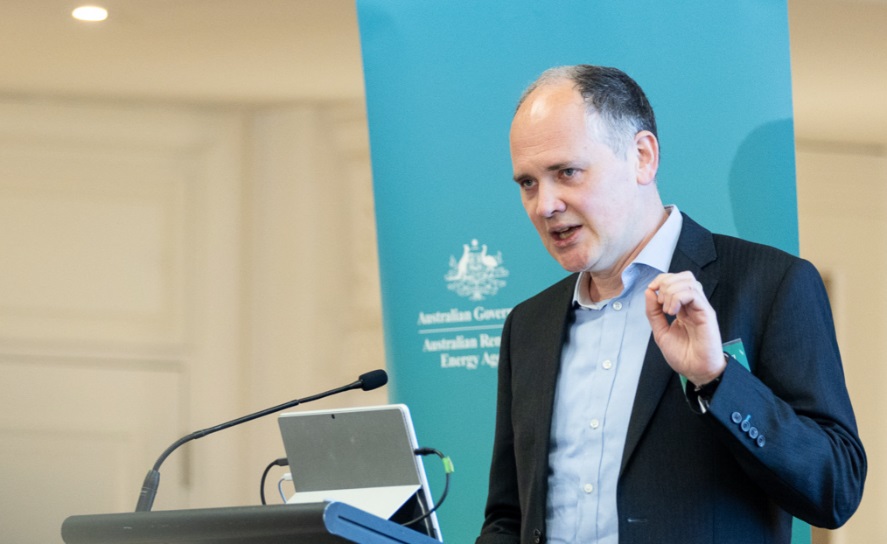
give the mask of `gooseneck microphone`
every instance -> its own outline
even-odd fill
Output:
[[[135,512],[147,512],[151,510],[159,484],[160,473],[159,468],[164,461],[172,452],[185,443],[205,436],[300,404],[321,399],[333,395],[358,388],[365,391],[369,391],[385,385],[388,381],[387,373],[383,370],[378,369],[363,374],[353,383],[311,396],[294,400],[269,408],[208,428],[190,433],[176,441],[162,453],[146,476],[140,493]]]

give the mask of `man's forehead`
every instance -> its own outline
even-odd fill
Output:
[[[548,93],[543,90],[536,96],[531,95],[518,111],[512,121],[510,139],[512,145],[532,145],[541,144],[550,139],[557,140],[566,140],[577,137],[598,139],[602,136],[600,115],[595,112],[589,112],[580,94],[571,88],[567,88]]]
[[[578,113],[585,110],[585,103],[575,84],[568,80],[559,80],[541,85],[529,93],[515,114],[515,121],[520,117],[524,120],[538,120],[553,115],[564,113],[566,109],[572,113]]]

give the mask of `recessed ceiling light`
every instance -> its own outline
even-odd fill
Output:
[[[93,22],[104,21],[108,16],[108,11],[104,8],[97,6],[80,6],[73,10],[72,15],[74,18],[82,21],[89,21]]]

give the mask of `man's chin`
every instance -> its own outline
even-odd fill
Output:
[[[545,246],[549,253],[560,266],[565,270],[569,272],[579,272],[589,269],[592,264],[592,257],[583,251],[580,251],[576,244],[572,246],[564,248],[559,248],[555,246]]]
[[[567,271],[573,273],[581,272],[588,269],[590,267],[586,261],[582,261],[575,259],[558,258],[556,255],[555,258],[562,268]]]

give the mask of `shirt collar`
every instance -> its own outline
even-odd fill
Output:
[[[669,214],[666,220],[653,237],[623,272],[623,283],[626,283],[626,274],[631,274],[635,264],[641,264],[652,268],[661,273],[667,272],[681,232],[683,220],[681,213],[676,205],[669,205],[664,208]],[[588,271],[582,271],[579,275],[574,290],[573,303],[587,308],[598,309],[605,305],[607,301],[594,302],[589,298],[587,286],[590,279]]]

